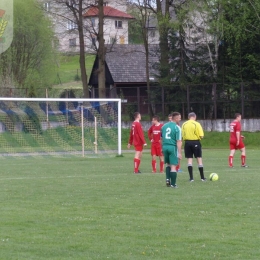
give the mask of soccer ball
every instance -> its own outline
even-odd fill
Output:
[[[211,173],[210,176],[210,180],[213,181],[217,181],[218,179],[219,178],[217,173]]]

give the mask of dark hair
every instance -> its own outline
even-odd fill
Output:
[[[193,112],[192,112],[188,114],[188,118],[190,119],[192,117],[196,117],[196,114]]]
[[[240,116],[242,115],[239,113],[235,113],[235,119]]]
[[[172,113],[171,112],[168,116],[168,117],[172,117]]]
[[[157,121],[159,121],[159,116],[155,115],[153,117],[151,117]]]
[[[178,112],[174,112],[170,115],[172,115],[172,119],[173,118],[180,115],[180,113]]]
[[[134,115],[134,119],[135,119],[141,114],[139,112],[135,112]]]

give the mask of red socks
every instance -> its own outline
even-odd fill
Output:
[[[241,156],[241,164],[242,166],[246,164],[246,156],[242,155]]]
[[[138,173],[139,170],[140,160],[136,158],[134,158],[134,173]]]
[[[160,172],[163,173],[164,169],[164,161],[160,161]]]
[[[229,166],[232,167],[233,167],[233,156],[229,156]]]
[[[152,170],[155,174],[156,172],[156,160],[152,160]]]

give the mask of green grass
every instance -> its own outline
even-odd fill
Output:
[[[70,82],[75,82],[76,80],[76,76],[80,77],[81,73],[80,72],[79,55],[61,55],[60,58],[60,62],[58,70],[58,74],[60,78],[62,84]],[[86,67],[87,75],[90,76],[91,70],[94,62],[95,56],[93,55],[88,55],[86,58]]]
[[[124,154],[124,157],[95,159],[85,158],[55,158],[43,159],[33,158],[1,159],[0,186],[1,215],[0,219],[1,241],[1,259],[135,259],[188,259],[260,259],[259,241],[260,237],[259,215],[260,209],[258,200],[260,176],[258,170],[258,150],[247,150],[249,169],[239,168],[239,153],[235,158],[235,169],[229,169],[227,165],[228,150],[209,150],[204,150],[204,163],[206,177],[212,172],[219,173],[219,182],[201,182],[196,167],[194,167],[195,183],[189,183],[185,160],[181,163],[182,173],[178,174],[179,189],[166,188],[164,174],[151,174],[151,159],[149,154],[145,152],[141,165],[142,175],[133,175],[133,152]]]

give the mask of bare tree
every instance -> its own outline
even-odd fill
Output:
[[[149,38],[148,25],[152,14],[151,10],[149,6],[149,0],[137,0],[131,2],[132,6],[133,6],[135,11],[136,21],[140,25],[141,31],[142,42],[144,46],[145,56],[146,62],[145,60],[146,68],[145,66],[146,74],[146,79],[148,98],[148,112],[151,118],[154,114],[151,101],[150,76],[149,55],[150,50],[149,49]]]
[[[104,1],[102,0],[98,0],[98,9],[99,11],[98,16],[99,22],[97,38],[99,44],[98,45],[98,52],[97,50],[98,58],[98,84],[99,94],[99,98],[103,98],[106,97],[105,72],[105,58],[106,52],[104,36]]]
[[[53,4],[57,7],[47,10],[51,15],[60,17],[65,21],[70,21],[73,26],[72,26],[71,30],[76,30],[79,38],[79,61],[80,65],[81,77],[83,88],[83,93],[85,98],[89,98],[88,82],[88,78],[86,70],[86,66],[85,59],[86,59],[85,52],[85,41],[84,37],[85,33],[84,26],[84,14],[89,7],[92,6],[92,1],[78,0],[53,0],[52,4]]]

